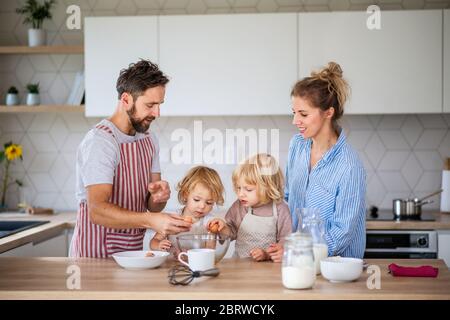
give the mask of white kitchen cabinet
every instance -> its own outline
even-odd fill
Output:
[[[450,268],[450,230],[439,230],[438,233],[438,257],[439,259],[443,259],[449,268]]]
[[[1,257],[6,257],[10,256],[15,257],[67,257],[68,253],[68,237],[66,232],[63,233],[54,237],[49,238],[39,242],[33,243],[29,243],[0,254]]]
[[[181,16],[160,16],[160,65],[163,71],[169,75],[171,79],[166,92],[166,101],[161,110],[161,115],[253,115],[290,114],[290,91],[297,78],[297,15],[293,13],[281,14],[249,14],[227,15]]]
[[[339,63],[343,69],[345,78],[349,81],[352,91],[351,98],[346,106],[346,114],[427,113],[442,113],[442,10],[423,10],[419,11],[381,11],[381,30],[369,30],[365,24],[369,14],[364,12],[299,13],[299,74],[300,78],[310,75],[311,71],[317,69],[331,61]]]
[[[444,35],[443,39],[444,43],[444,83],[444,96],[443,111],[446,113],[450,113],[450,10],[443,10],[444,18]]]
[[[86,116],[103,117],[111,115],[114,111],[118,101],[118,95],[116,89],[116,82],[122,68],[127,68],[130,63],[136,62],[141,58],[150,60],[156,63],[158,62],[157,37],[157,16],[147,16],[145,17],[86,17],[85,22],[85,70],[86,102]]]

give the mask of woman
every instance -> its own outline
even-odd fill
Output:
[[[293,124],[299,129],[299,133],[294,136],[290,143],[286,173],[286,179],[285,198],[288,202],[292,217],[293,229],[297,230],[298,220],[296,210],[303,208],[319,208],[321,217],[325,224],[325,238],[328,244],[328,256],[363,257],[365,246],[365,209],[366,176],[364,167],[355,150],[347,143],[345,134],[338,124],[338,120],[343,114],[343,108],[348,96],[349,88],[347,83],[342,76],[342,70],[338,64],[331,62],[327,66],[296,83],[291,93],[293,105],[292,110],[294,115]],[[274,256],[273,260],[281,259]]]

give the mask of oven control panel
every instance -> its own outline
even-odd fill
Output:
[[[421,231],[399,230],[368,230],[366,234],[366,251],[383,251],[390,252],[394,251],[415,252],[437,252],[437,231]]]

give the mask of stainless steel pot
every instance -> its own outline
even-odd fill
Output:
[[[406,216],[406,200],[402,199],[394,199],[393,202],[393,210],[394,218],[396,219],[400,219],[405,216]]]
[[[407,218],[419,218],[422,212],[422,205],[428,204],[434,202],[432,201],[422,201],[422,199],[415,198],[413,199],[406,199],[406,214]]]
[[[422,206],[426,204],[432,203],[434,201],[423,201],[426,199],[435,195],[440,194],[443,190],[441,189],[426,196],[420,199],[416,198],[398,199],[393,199],[393,213],[395,219],[419,219],[421,215],[422,211]]]

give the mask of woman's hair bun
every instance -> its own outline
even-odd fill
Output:
[[[340,65],[334,62],[329,62],[326,67],[322,68],[319,72],[314,71],[311,73],[311,77],[316,78],[327,81],[327,80],[331,80],[335,78],[342,78],[343,74],[342,67],[341,69]]]

